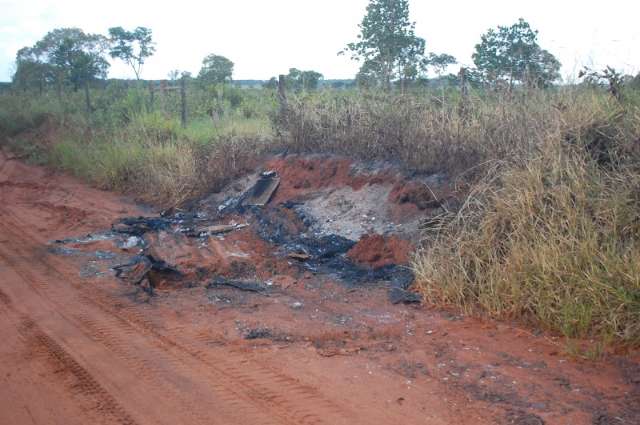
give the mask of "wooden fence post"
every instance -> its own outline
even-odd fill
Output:
[[[181,96],[181,123],[183,128],[186,128],[187,122],[186,98],[186,76],[183,75],[181,79],[181,84],[180,88]]]
[[[154,108],[155,96],[155,83],[152,81],[149,82],[150,103],[149,112],[152,112]]]
[[[459,106],[459,113],[462,118],[466,120],[468,116],[468,98],[467,75],[467,70],[465,67],[461,67],[458,75],[459,79],[460,89],[460,94],[461,96]]]

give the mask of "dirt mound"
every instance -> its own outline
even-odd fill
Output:
[[[281,185],[274,198],[274,202],[285,202],[302,196],[306,196],[315,191],[331,188],[350,187],[357,190],[363,187],[367,182],[367,176],[355,174],[352,166],[353,162],[345,158],[325,157],[285,157],[270,160],[265,163],[265,169],[275,170],[281,178]]]
[[[369,266],[374,268],[378,268],[390,265],[399,265],[408,264],[413,247],[409,241],[403,240],[395,236],[385,237],[381,235],[374,234],[363,236],[357,244],[347,253],[347,257],[356,263]]]
[[[410,204],[421,210],[440,207],[440,201],[436,199],[435,194],[431,191],[427,185],[416,182],[404,182],[401,184],[396,184],[389,195],[389,201],[393,203],[403,205]]]

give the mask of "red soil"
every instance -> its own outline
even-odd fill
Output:
[[[162,288],[190,285],[201,280],[202,276],[221,276],[229,278],[251,278],[259,280],[266,280],[275,275],[295,274],[287,259],[272,256],[273,247],[257,236],[252,229],[247,228],[227,234],[222,238],[213,237],[209,239],[206,248],[199,246],[199,240],[178,233],[160,232],[156,234],[147,234],[146,239],[150,246],[148,253],[155,258],[161,259],[174,266],[184,274],[184,278],[178,281],[154,282]]]
[[[178,291],[159,291],[158,295],[141,303],[135,288],[107,275],[90,278],[80,277],[79,268],[87,259],[52,254],[49,241],[106,229],[119,217],[145,214],[142,208],[114,194],[92,189],[70,178],[6,159],[0,151],[0,347],[0,424],[22,425],[33,424],[183,424],[222,425],[245,424],[506,424],[636,424],[640,415],[640,360],[636,352],[589,362],[565,355],[563,341],[547,335],[537,335],[508,323],[484,322],[440,312],[425,306],[391,305],[383,288],[349,288],[307,273],[298,279],[275,267],[273,282],[282,288],[265,296],[231,289],[184,288]],[[163,253],[195,269],[202,264],[231,269],[229,254],[237,250],[247,253],[258,273],[269,273],[269,266],[261,262],[270,249],[245,228],[212,243],[210,258],[192,251]],[[384,252],[389,243],[370,236],[361,246],[376,245]],[[245,339],[254,330],[257,339]],[[285,194],[297,191],[285,186]]]
[[[370,266],[374,268],[382,267],[388,265],[397,264],[399,265],[408,264],[410,259],[410,254],[413,250],[412,243],[394,236],[386,237],[380,235],[374,234],[363,236],[353,248],[347,252],[347,257],[356,263]]]
[[[379,174],[367,175],[353,172],[351,160],[344,158],[320,157],[287,157],[270,159],[265,165],[265,170],[276,170],[281,178],[281,183],[272,201],[278,203],[293,199],[318,190],[348,186],[356,190],[360,189],[366,184],[374,184],[383,181],[385,177],[392,177]]]

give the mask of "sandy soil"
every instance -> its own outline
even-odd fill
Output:
[[[419,306],[391,305],[383,288],[352,288],[307,276],[287,277],[287,267],[280,270],[273,290],[265,294],[245,292],[232,288],[183,287],[157,291],[155,298],[141,297],[139,290],[105,273],[86,274],[87,258],[56,254],[50,241],[109,228],[118,217],[152,213],[119,196],[86,187],[71,178],[26,165],[0,154],[0,415],[0,424],[492,424],[640,424],[640,359],[633,353],[596,362],[581,361],[564,356],[562,341],[505,323],[483,322]],[[238,239],[241,252],[216,251],[223,256],[251,252],[251,246]],[[357,249],[351,254],[366,261],[385,261],[385,257],[371,259]],[[312,172],[303,186],[320,185],[332,176],[314,181]],[[384,241],[373,238],[368,243],[385,251]],[[407,189],[396,197],[409,199],[418,195]],[[346,178],[346,171],[341,164],[336,175]],[[302,188],[284,188],[295,193]]]

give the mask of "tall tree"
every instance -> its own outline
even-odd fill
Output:
[[[16,57],[16,66],[12,81],[15,86],[26,90],[31,87],[38,87],[41,94],[46,84],[52,82],[54,76],[52,67],[43,61],[39,52],[35,49],[31,47],[24,47],[17,52]]]
[[[89,95],[89,84],[93,79],[106,78],[109,63],[104,57],[109,42],[105,37],[95,34],[86,34],[78,28],[62,28],[51,31],[33,47],[34,52],[42,61],[50,66],[60,91],[65,84],[71,84],[75,90],[84,86],[87,109],[92,110]]]
[[[473,60],[477,70],[477,74],[485,83],[494,84],[506,83],[511,89],[515,83],[522,83],[528,86],[545,87],[559,79],[560,63],[551,53],[541,48],[538,43],[538,31],[532,29],[529,24],[522,17],[518,22],[510,26],[500,26],[496,29],[490,29],[482,35],[481,42],[475,46]]]
[[[116,58],[121,60],[130,66],[134,72],[137,80],[140,80],[142,67],[147,59],[153,55],[155,51],[155,44],[152,39],[152,33],[151,29],[144,27],[137,27],[132,31],[128,31],[121,27],[113,27],[109,29],[110,40],[112,44],[110,54],[112,58]]]
[[[201,69],[198,75],[198,79],[205,83],[210,84],[224,83],[232,80],[234,63],[226,57],[214,54],[210,54],[203,59]]]
[[[415,35],[415,23],[409,20],[409,0],[370,0],[369,4],[362,22],[359,26],[360,30],[357,42],[349,43],[342,53],[349,52],[354,60],[362,61],[362,68],[360,74],[375,78],[379,83],[388,88],[393,80],[398,79],[402,81],[416,74],[424,54],[425,46],[425,40]]]

